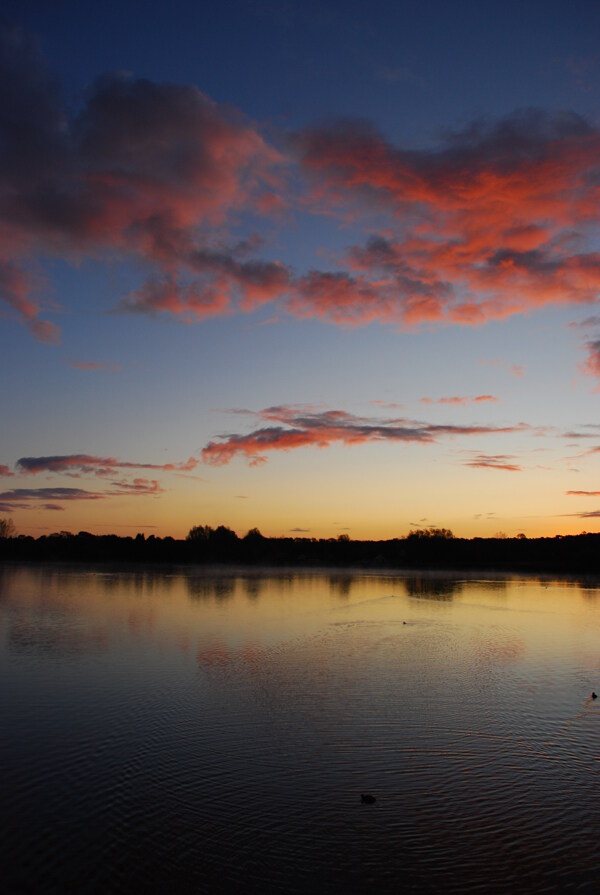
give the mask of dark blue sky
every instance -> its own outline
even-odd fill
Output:
[[[254,118],[295,127],[329,116],[360,116],[376,120],[389,137],[421,143],[440,128],[459,125],[477,116],[503,116],[518,107],[568,108],[593,113],[600,80],[597,43],[600,37],[600,4],[587,0],[571,2],[483,2],[476,0],[405,2],[273,2],[269,1],[200,3],[187,0],[131,2],[61,0],[31,3],[23,0],[5,0],[5,15],[38,36],[44,55],[74,93],[105,71],[129,70],[137,77],[196,84],[220,103],[232,103]]]

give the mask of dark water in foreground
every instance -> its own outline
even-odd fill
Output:
[[[600,860],[600,700],[590,700],[592,689],[600,693],[600,589],[573,583],[404,576],[130,572],[0,567],[0,727],[2,891],[35,893],[226,892],[525,892],[596,891]],[[374,793],[375,805],[361,805],[360,792]]]

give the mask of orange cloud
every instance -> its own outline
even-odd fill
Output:
[[[432,443],[444,437],[510,433],[529,429],[524,423],[509,427],[482,426],[438,425],[405,419],[374,419],[356,416],[340,410],[321,411],[295,406],[278,406],[261,410],[255,415],[264,420],[279,423],[275,426],[264,427],[245,435],[231,434],[220,436],[219,441],[212,441],[201,451],[204,462],[214,465],[225,465],[238,455],[246,456],[251,466],[266,463],[265,452],[277,450],[285,451],[308,446],[324,448],[336,443],[351,445],[384,441]]]
[[[595,173],[600,159],[600,133],[576,114],[546,115],[540,112],[522,112],[491,126],[479,124],[447,137],[437,148],[418,151],[394,147],[367,125],[349,122],[306,131],[296,139],[302,165],[314,178],[320,203],[327,199],[339,207],[377,205],[392,216],[386,236],[371,236],[365,246],[352,248],[347,261],[363,291],[376,282],[381,299],[378,319],[412,325],[435,320],[466,325],[477,325],[549,304],[588,303],[595,301],[600,285],[600,254],[594,250],[591,238],[598,217],[600,190]],[[366,322],[373,319],[373,301],[343,304],[336,315]],[[304,314],[313,309],[312,295],[305,295]]]

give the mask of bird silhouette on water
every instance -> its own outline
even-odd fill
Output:
[[[367,793],[361,793],[361,803],[364,804],[374,804],[376,801],[376,797],[371,794]]]

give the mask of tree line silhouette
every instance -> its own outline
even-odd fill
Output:
[[[74,534],[64,531],[38,537],[15,535],[11,527],[0,527],[0,561],[27,562],[144,563],[251,565],[309,567],[481,569],[582,572],[600,572],[600,534],[594,533],[539,538],[507,537],[501,533],[491,538],[457,538],[449,529],[435,528],[411,531],[407,536],[385,540],[355,540],[344,534],[334,538],[284,537],[266,537],[255,527],[241,538],[227,526],[198,525],[191,528],[186,539],[139,534],[134,537],[95,535],[84,531]]]

